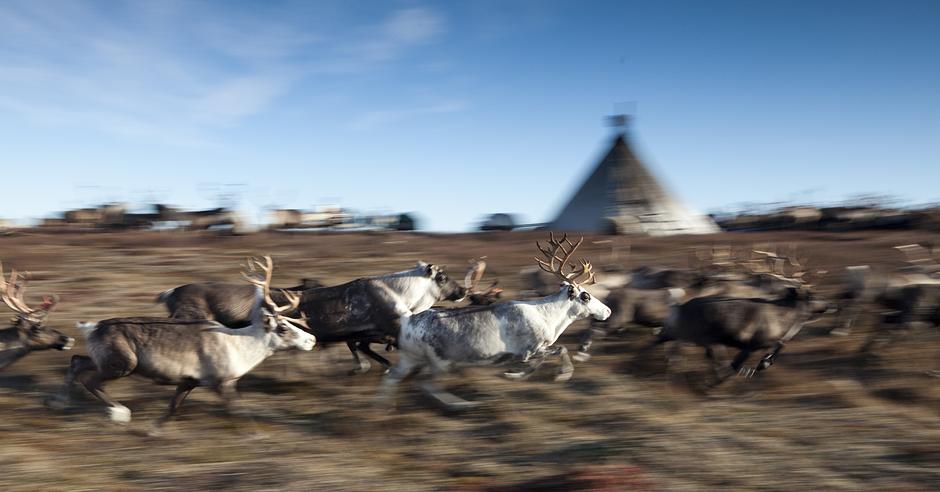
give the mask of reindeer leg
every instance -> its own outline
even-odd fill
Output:
[[[849,335],[854,324],[860,312],[861,308],[860,303],[853,300],[847,305],[842,307],[836,321],[836,327],[829,332],[830,335],[843,336]]]
[[[360,341],[357,346],[358,350],[369,357],[378,362],[382,365],[384,370],[383,373],[387,374],[391,365],[389,361],[385,358],[378,354],[372,350],[368,341]]]
[[[236,408],[237,402],[240,398],[240,394],[237,389],[237,380],[223,381],[212,388],[215,393],[222,399],[225,410],[230,416],[235,416],[238,412]]]
[[[554,379],[557,382],[561,382],[570,380],[574,371],[574,367],[570,356],[566,347],[559,345],[552,349],[552,355],[557,355],[560,357],[561,361],[558,372]]]
[[[403,355],[395,365],[391,367],[389,373],[385,376],[380,390],[377,396],[376,401],[377,405],[382,407],[389,411],[393,410],[395,406],[395,396],[399,384],[423,369],[423,365],[416,362],[406,355]]]
[[[526,360],[519,361],[525,366],[520,370],[516,371],[507,371],[503,373],[503,376],[508,379],[515,380],[524,380],[531,376],[542,364],[545,360],[547,354],[548,356],[548,351],[544,351],[541,353],[537,354]]]
[[[751,355],[751,351],[747,349],[741,349],[731,363],[731,368],[735,373],[739,373],[748,378],[752,377],[754,373],[753,369],[747,368],[743,368],[744,364]]]
[[[347,341],[347,345],[357,365],[358,366],[347,373],[350,375],[354,375],[366,373],[371,369],[371,363],[367,360],[360,358],[359,354],[358,342],[353,340]]]
[[[86,371],[78,375],[76,379],[83,384],[83,386],[97,398],[108,405],[108,413],[109,417],[113,422],[122,423],[127,423],[131,421],[131,413],[130,409],[114,400],[104,391],[103,386],[104,382],[120,378],[124,374],[115,373],[110,371],[106,373],[97,370],[95,371]]]
[[[71,392],[75,382],[80,374],[89,371],[96,371],[97,369],[92,359],[87,356],[75,355],[70,359],[70,364],[65,376],[65,381],[58,394],[52,395],[44,401],[47,407],[60,410],[66,408],[69,404],[71,400]]]
[[[591,358],[590,349],[593,343],[593,337],[606,334],[606,331],[602,328],[598,328],[596,323],[592,322],[591,326],[582,332],[580,338],[580,342],[577,353],[573,357],[574,360],[580,362],[585,362]]]
[[[249,434],[253,437],[263,437],[264,435],[259,428],[254,415],[249,412],[241,411],[236,407],[236,403],[240,401],[241,395],[237,388],[237,380],[229,380],[216,385],[213,389],[219,396],[223,400],[223,404],[226,412],[229,416],[240,416],[247,419],[251,430]]]
[[[470,409],[479,406],[480,402],[473,402],[465,400],[447,391],[434,380],[435,372],[432,371],[428,374],[420,376],[422,379],[418,384],[420,388],[450,411],[458,411]]]
[[[185,400],[192,390],[199,386],[195,380],[188,380],[179,384],[174,395],[170,401],[167,413],[160,417],[155,423],[155,427],[159,429],[167,421],[174,416],[178,409]]]
[[[705,347],[705,354],[711,363],[717,381],[722,381],[734,373],[729,373],[728,368],[721,363],[716,355],[712,346],[710,345]]]
[[[875,327],[872,333],[859,350],[858,353],[865,358],[871,358],[875,349],[887,343],[891,343],[902,333],[911,329],[913,318],[913,309],[906,307],[899,316],[897,323],[893,324],[886,328]]]
[[[753,371],[752,375],[757,373],[770,367],[774,362],[776,357],[785,345],[786,344],[782,340],[778,340],[775,344],[773,350],[769,353],[764,356],[755,367]]]

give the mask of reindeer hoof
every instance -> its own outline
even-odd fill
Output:
[[[69,399],[61,396],[56,395],[54,396],[50,396],[44,399],[43,402],[44,406],[50,409],[59,411],[64,410],[69,406]]]
[[[517,371],[513,372],[504,372],[503,375],[506,379],[515,380],[523,380],[528,378],[531,374],[531,372],[521,371]]]
[[[554,378],[555,383],[556,382],[563,382],[568,381],[572,378],[574,370],[570,370],[572,371],[561,372],[557,374]]]
[[[350,370],[347,374],[350,376],[353,376],[367,373],[371,370],[371,366],[361,366]]]
[[[113,422],[125,424],[131,422],[131,411],[127,407],[121,406],[115,406],[111,407],[108,407],[107,411],[109,419]]]
[[[165,436],[165,432],[163,427],[159,424],[154,424],[144,433],[148,437],[156,438]]]
[[[929,370],[925,373],[929,376],[933,377],[940,378],[940,370]]]
[[[471,410],[479,407],[481,403],[472,401],[468,401],[464,400],[464,401],[448,403],[445,406],[446,410],[452,412],[459,412]]]
[[[573,355],[572,359],[577,362],[584,362],[588,361],[591,357],[591,354],[588,353],[583,351],[579,351]]]

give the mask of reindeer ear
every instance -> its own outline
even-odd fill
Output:
[[[271,332],[277,325],[276,321],[272,313],[266,308],[262,308],[262,324],[266,332]]]
[[[425,275],[429,277],[433,277],[435,268],[434,265],[428,264],[425,269]]]

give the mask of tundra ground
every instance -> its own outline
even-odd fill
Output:
[[[372,404],[382,375],[346,376],[352,364],[345,345],[319,347],[311,353],[277,355],[240,381],[241,409],[235,416],[226,415],[214,393],[198,388],[160,436],[147,436],[150,422],[164,411],[173,389],[130,378],[109,384],[111,393],[134,411],[134,421],[126,427],[108,423],[101,404],[78,388],[72,407],[62,412],[45,408],[43,399],[58,390],[70,355],[85,353],[82,339],[71,352],[37,352],[0,372],[0,487],[4,490],[137,490],[186,488],[192,490],[484,490],[546,476],[597,469],[615,469],[634,487],[661,490],[791,490],[801,488],[836,490],[940,490],[940,380],[926,373],[940,369],[940,330],[918,327],[866,360],[855,353],[876,326],[868,316],[849,337],[826,336],[831,319],[824,319],[790,342],[773,367],[751,380],[735,379],[714,391],[701,390],[710,373],[699,350],[687,346],[683,360],[666,369],[662,348],[645,355],[636,352],[652,336],[643,329],[597,341],[594,359],[576,366],[574,377],[566,383],[552,383],[552,364],[524,383],[501,379],[497,368],[474,369],[448,382],[456,394],[486,403],[477,411],[446,416],[412,388],[401,392],[398,411],[390,414]],[[159,291],[187,282],[205,280],[237,281],[245,255],[271,254],[275,261],[274,285],[292,285],[303,276],[334,284],[366,275],[410,268],[417,259],[448,266],[453,275],[461,276],[471,256],[488,255],[487,279],[498,279],[511,299],[519,289],[518,270],[533,264],[534,242],[542,233],[443,235],[381,233],[263,234],[230,237],[192,233],[129,232],[125,233],[21,233],[0,238],[0,260],[31,272],[30,297],[55,292],[62,298],[49,323],[78,338],[74,322],[130,315],[163,315],[163,309],[152,302]],[[838,271],[846,265],[869,264],[886,271],[902,263],[892,246],[940,237],[922,232],[869,232],[861,233],[765,233],[626,240],[633,244],[628,258],[616,242],[620,263],[685,266],[691,247],[730,244],[796,243],[813,267],[831,272],[820,283],[821,295],[834,292]],[[580,251],[600,266],[612,259],[610,237],[589,237]],[[567,330],[572,336],[587,326],[582,321]],[[244,414],[257,415],[254,428]],[[575,349],[572,337],[561,340]]]

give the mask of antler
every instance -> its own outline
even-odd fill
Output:
[[[5,279],[5,274],[2,263],[0,261],[0,299],[12,310],[22,315],[33,315],[40,313],[48,312],[56,303],[58,298],[55,296],[45,298],[41,307],[34,309],[29,307],[24,298],[25,294],[25,277],[17,272],[15,268],[11,270],[9,280]]]
[[[305,313],[301,312],[301,318],[295,318],[286,316],[282,314],[275,313],[275,317],[285,320],[309,330],[310,328],[307,321],[308,319]],[[295,308],[299,304],[300,298],[286,290],[282,290],[282,292],[288,299]]]
[[[464,283],[467,290],[468,297],[472,305],[486,305],[496,301],[500,297],[503,290],[497,287],[499,280],[494,281],[486,290],[479,290],[478,285],[484,274],[486,267],[485,256],[470,260],[470,266],[466,275]]]
[[[485,260],[486,256],[470,260],[470,266],[465,277],[464,285],[467,290],[471,292],[476,292],[476,288],[484,273],[486,268],[486,264]]]
[[[907,244],[893,247],[905,255],[906,261],[912,265],[917,266],[936,263],[929,249],[920,244]]]
[[[808,285],[808,278],[811,277],[817,279],[826,273],[826,270],[822,270],[810,271],[808,257],[798,257],[795,245],[790,247],[791,252],[787,255],[780,254],[770,251],[766,251],[754,250],[753,252],[764,256],[771,273],[785,278],[789,278]],[[789,265],[789,272],[786,270]]]
[[[590,263],[582,259],[580,268],[568,263],[573,254],[582,243],[584,238],[580,238],[577,243],[571,243],[566,233],[560,241],[556,240],[553,232],[550,232],[549,248],[545,248],[537,241],[537,247],[549,261],[547,262],[537,257],[535,259],[542,270],[552,274],[561,279],[574,285],[589,285],[595,282],[593,268]],[[565,275],[564,269],[569,264],[573,271]],[[579,283],[577,279],[587,274],[587,279]],[[562,257],[558,256],[558,251],[562,251]]]
[[[270,284],[273,273],[273,262],[270,256],[262,256],[263,262],[256,258],[249,258],[247,265],[248,273],[243,273],[243,278],[249,282],[262,288],[265,303],[270,307],[275,315],[279,316],[283,313],[298,308],[300,301],[300,297],[288,291],[281,290],[289,304],[284,306],[278,306],[271,297],[270,292]],[[262,273],[261,278],[252,274],[260,270]]]

